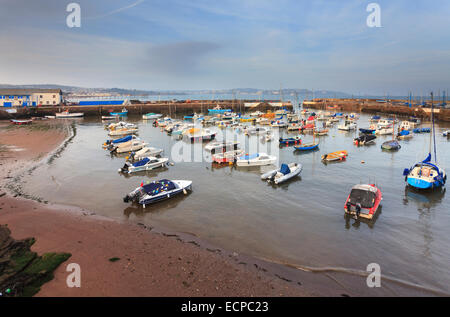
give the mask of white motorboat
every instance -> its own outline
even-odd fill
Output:
[[[127,159],[133,162],[141,160],[145,158],[146,157],[155,157],[159,156],[163,153],[163,149],[161,149],[153,147],[144,147],[140,150],[135,152],[133,151]]]
[[[125,128],[137,128],[137,126],[136,125],[132,123],[129,123],[122,121],[119,122],[110,124],[105,127],[106,129],[111,131],[116,129]]]
[[[345,120],[344,124],[338,126],[338,130],[348,131],[355,130],[357,128],[357,124],[349,120]]]
[[[138,132],[138,129],[134,128],[122,128],[118,129],[115,129],[109,132],[109,135],[112,136],[121,136],[134,134]]]
[[[144,120],[148,120],[157,119],[163,116],[162,115],[162,114],[151,113],[147,113],[147,114],[142,115],[142,117]]]
[[[119,172],[131,174],[136,172],[152,170],[157,168],[164,167],[167,162],[168,162],[168,158],[147,157],[135,163],[131,163],[127,161],[121,169],[119,169]]]
[[[139,139],[135,139],[127,142],[117,144],[112,146],[110,150],[111,153],[124,153],[136,151],[140,150],[148,144]]]
[[[253,135],[267,134],[268,133],[271,131],[270,128],[264,127],[248,127],[246,130],[248,134]]]
[[[295,163],[291,163],[289,164],[282,164],[280,168],[270,171],[266,173],[261,176],[261,179],[266,180],[267,178],[268,182],[272,182],[276,184],[279,184],[288,180],[300,174],[302,170],[302,164]]]
[[[147,184],[143,184],[124,197],[123,200],[126,203],[132,201],[141,204],[145,208],[146,205],[154,203],[171,198],[181,193],[187,194],[187,190],[192,190],[192,181],[188,180],[165,180],[155,181]]]
[[[261,166],[274,164],[277,160],[277,156],[271,156],[265,153],[257,153],[255,154],[242,156],[237,158],[236,163],[237,166]]]
[[[191,142],[207,141],[215,139],[215,137],[217,133],[212,131],[209,129],[200,129],[195,128],[187,130],[184,133],[188,138]]]
[[[84,113],[70,113],[67,111],[62,111],[64,112],[56,113],[55,112],[55,117],[58,118],[79,118],[84,116]]]
[[[214,153],[227,152],[225,151],[235,150],[239,147],[239,142],[233,141],[221,141],[219,142],[214,142],[210,143],[205,146],[205,150],[210,152],[214,154]]]
[[[238,157],[243,155],[244,154],[244,150],[240,149],[236,149],[238,150],[229,151],[221,153],[216,154],[212,156],[212,160],[217,163],[227,163],[234,162],[237,158]]]
[[[387,126],[381,125],[383,126],[377,126],[379,127],[375,130],[375,134],[378,135],[390,135],[394,134],[394,128],[391,124],[391,126]]]

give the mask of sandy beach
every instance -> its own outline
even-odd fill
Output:
[[[1,181],[0,194],[0,223],[8,225],[14,239],[33,237],[37,240],[31,249],[39,254],[50,252],[67,252],[73,255],[55,271],[55,279],[43,285],[37,296],[307,296],[311,294],[302,288],[300,284],[272,273],[256,264],[250,265],[242,260],[240,255],[205,246],[191,237],[181,237],[180,235],[157,232],[145,226],[124,223],[96,216],[94,211],[79,210],[75,208],[41,203],[18,196],[14,197],[7,193],[4,184],[19,172],[31,167],[57,148],[69,136],[68,127],[52,121],[34,123],[29,127],[14,127],[5,122],[0,123],[0,173]],[[65,266],[70,263],[78,263],[81,268],[81,288],[69,288],[66,284],[67,273]],[[114,263],[111,258],[119,258]]]

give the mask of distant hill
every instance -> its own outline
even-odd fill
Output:
[[[0,88],[37,89],[61,89],[64,94],[81,95],[101,94],[124,95],[149,96],[152,95],[184,95],[207,94],[221,94],[240,95],[244,94],[255,95],[280,95],[280,90],[281,89],[237,88],[233,89],[211,90],[168,90],[162,91],[142,90],[118,88],[88,88],[73,86],[69,86],[54,84],[41,84],[19,85],[0,84]],[[321,90],[314,91],[306,89],[282,89],[281,94],[287,97],[290,95],[292,96],[296,94],[300,97],[317,98],[335,97],[338,98],[348,98],[352,96],[346,93],[337,91]]]

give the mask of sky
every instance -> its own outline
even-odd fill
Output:
[[[178,90],[256,88],[266,89],[299,88],[340,91],[352,94],[399,95],[426,93],[431,90],[448,90],[450,86],[450,1],[446,0],[389,0],[377,1],[381,9],[381,27],[368,27],[366,21],[370,13],[365,9],[373,1],[353,0],[219,0],[0,0],[0,84],[56,84],[86,87],[114,87],[150,90]],[[81,6],[81,27],[68,28],[66,6],[73,1]]]

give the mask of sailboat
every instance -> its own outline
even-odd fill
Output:
[[[401,147],[401,146],[398,141],[394,138],[395,124],[395,120],[393,120],[392,133],[392,140],[384,142],[381,146],[382,150],[392,151],[396,151],[400,149]]]
[[[313,142],[308,143],[304,143],[300,145],[296,146],[294,146],[295,150],[304,151],[309,151],[318,149],[319,145],[319,142],[316,142],[314,133],[313,135]]]
[[[434,120],[433,97],[433,93],[431,93],[431,110],[432,126],[432,130],[430,134],[429,153],[426,159],[421,162],[417,163],[412,167],[404,170],[403,174],[408,185],[414,188],[419,189],[432,189],[439,188],[445,185],[447,177],[445,170],[441,168],[437,165],[436,148],[435,135]],[[432,162],[432,142],[434,145],[434,165]]]

